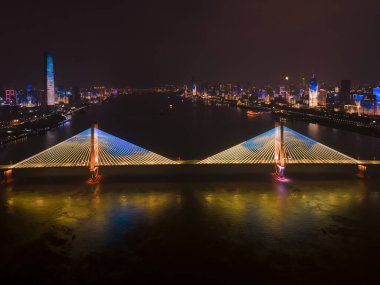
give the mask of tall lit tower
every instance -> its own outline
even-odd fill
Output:
[[[197,86],[195,80],[194,76],[193,78],[192,76],[192,95],[195,96],[197,95]]]
[[[45,99],[42,105],[54,105],[55,103],[55,95],[54,76],[53,56],[50,52],[46,52],[44,56],[44,85],[45,95],[44,93]]]
[[[313,108],[317,106],[318,100],[318,83],[316,77],[315,79],[315,75],[312,76],[314,77],[310,80],[309,87],[309,108]]]

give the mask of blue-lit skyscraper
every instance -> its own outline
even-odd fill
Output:
[[[44,105],[54,105],[55,103],[55,91],[54,78],[54,74],[53,57],[51,53],[47,52],[45,54],[44,76],[44,91],[45,89],[44,99],[42,103]]]
[[[192,79],[192,95],[195,96],[197,95],[197,87],[194,76]]]
[[[313,74],[313,78],[310,80],[309,89],[309,107],[312,108],[316,107],[318,103],[318,84],[317,80]]]
[[[354,94],[353,97],[355,104],[357,108],[357,112],[358,116],[361,116],[361,110],[360,112],[361,107],[361,103],[365,97],[365,95],[363,94]]]
[[[380,101],[380,87],[375,87],[377,88],[373,88],[373,95],[375,96],[375,100],[378,101]]]

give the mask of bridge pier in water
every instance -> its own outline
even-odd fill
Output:
[[[281,119],[278,121],[276,121],[276,127],[279,127],[279,132],[277,128],[276,130],[275,139],[275,156],[276,162],[275,167],[277,178],[282,179],[286,178],[285,177],[285,161],[284,140],[284,124],[282,120]]]
[[[90,174],[90,178],[91,182],[95,182],[98,180],[99,176],[99,167],[95,165],[97,165],[99,158],[99,151],[98,138],[96,130],[98,129],[98,125],[99,124],[95,123],[91,125],[91,136],[90,157],[89,164]]]
[[[367,166],[360,164],[358,166],[358,176],[361,178],[365,178],[366,176],[366,174]]]
[[[13,177],[12,173],[13,173],[12,169],[5,169],[3,172],[3,179],[4,177],[3,181],[5,184],[10,183],[13,181]]]

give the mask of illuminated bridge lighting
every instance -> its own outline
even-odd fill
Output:
[[[178,164],[176,162],[116,137],[98,129],[95,129],[97,141],[98,160],[96,162],[96,166],[104,166],[145,165],[155,165]],[[91,142],[91,129],[88,129],[48,149],[37,154],[14,165],[14,168],[31,168],[54,167],[66,167],[89,166]]]
[[[287,164],[359,164],[358,161],[344,154],[330,148],[284,126],[284,143],[285,159]],[[260,135],[224,151],[198,162],[200,164],[273,164],[277,162],[275,155],[276,130],[278,133],[281,127],[277,127]]]

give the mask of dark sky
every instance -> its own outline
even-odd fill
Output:
[[[354,83],[376,82],[380,80],[380,4],[378,0],[280,0],[221,0],[183,1],[179,0],[133,1],[104,0],[80,1],[31,0],[27,1],[10,0],[1,3],[0,28],[0,87],[21,87],[27,84],[42,86],[43,51],[48,50],[53,52],[55,61],[56,83],[66,86],[100,84],[122,86],[128,85],[143,86],[167,83],[188,83],[193,74],[198,81],[217,82],[239,82],[243,84],[249,81],[258,85],[278,82],[287,74],[297,83],[304,75],[307,79],[315,72],[320,81],[336,82],[344,78],[352,79]]]

